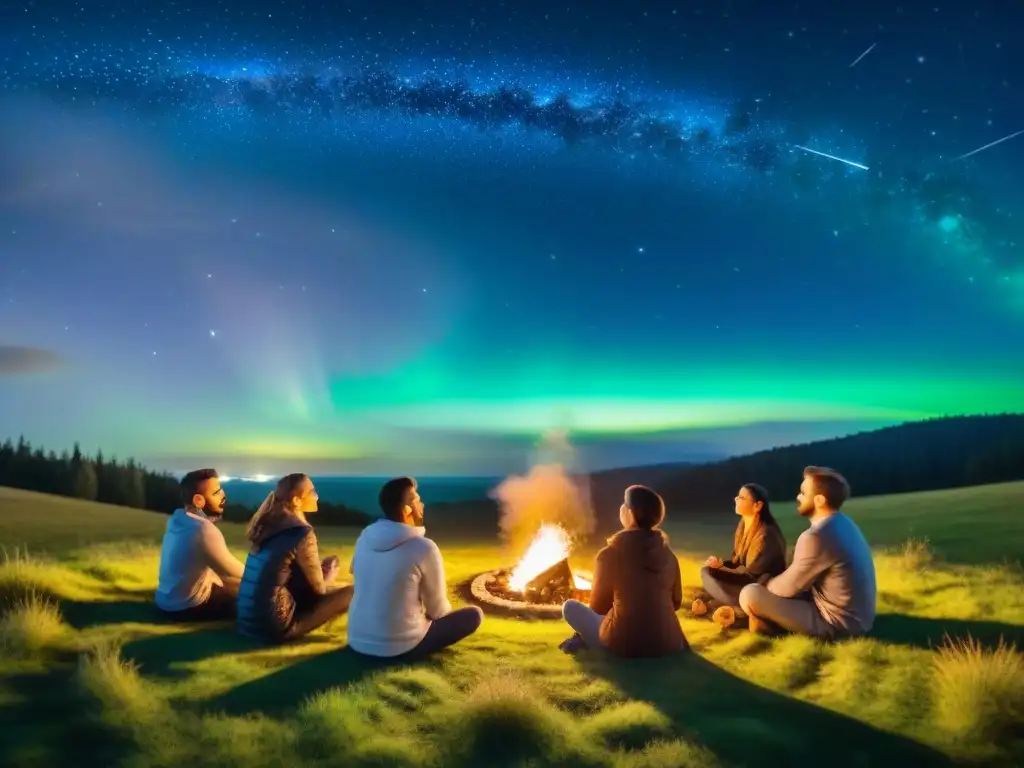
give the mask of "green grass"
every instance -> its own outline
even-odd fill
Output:
[[[860,500],[848,509],[878,548],[880,615],[872,637],[827,645],[802,637],[764,638],[740,631],[723,631],[683,609],[679,615],[696,654],[658,661],[621,661],[590,651],[571,658],[556,650],[567,629],[559,623],[488,617],[478,635],[428,661],[394,666],[358,659],[345,648],[345,619],[285,648],[263,648],[237,636],[230,625],[176,626],[161,622],[151,605],[164,516],[0,489],[0,538],[8,547],[0,581],[0,765],[341,765],[676,766],[813,764],[862,765],[1020,764],[1024,757],[1024,661],[1017,649],[1024,640],[1024,573],[1008,557],[1023,551],[1019,519],[1024,483],[957,491]],[[724,513],[721,523],[671,526],[689,598],[703,557],[728,548],[734,518]],[[442,542],[454,602],[461,602],[459,583],[510,558],[497,545]],[[355,532],[320,531],[322,548],[347,560]],[[229,541],[243,557],[241,527],[225,526]],[[792,542],[800,526],[777,506]]]

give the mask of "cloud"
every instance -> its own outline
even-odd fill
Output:
[[[0,376],[50,372],[62,368],[66,363],[65,359],[52,351],[33,347],[11,346],[0,346]]]

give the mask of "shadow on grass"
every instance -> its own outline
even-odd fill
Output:
[[[417,661],[400,661],[367,657],[356,653],[346,646],[336,650],[312,655],[258,679],[245,683],[205,703],[203,709],[210,712],[224,712],[231,715],[258,713],[269,715],[282,715],[294,710],[307,699],[330,688],[351,685],[382,670],[411,666],[439,667],[445,652]]]
[[[185,677],[193,673],[174,668],[178,665],[202,661],[222,656],[243,653],[263,667],[288,666],[324,658],[327,651],[338,648],[337,641],[325,636],[311,635],[289,643],[288,647],[301,649],[300,653],[279,654],[274,652],[275,648],[238,634],[233,622],[213,622],[206,624],[179,624],[183,631],[152,635],[127,642],[122,649],[122,656],[138,664],[143,674],[168,677]]]
[[[175,671],[175,665],[201,661],[223,655],[242,653],[260,648],[257,643],[238,634],[233,622],[212,622],[203,624],[179,624],[183,631],[172,632],[139,638],[125,643],[122,650],[122,656],[137,663],[144,674],[160,676],[183,676],[187,673]]]
[[[127,745],[105,730],[97,727],[84,712],[90,705],[75,694],[74,670],[61,669],[43,673],[6,675],[2,681],[7,700],[0,704],[0,721],[3,725],[3,736],[0,740],[0,766],[39,765],[110,766],[126,755]]]
[[[84,601],[62,600],[60,604],[62,612],[67,622],[77,629],[81,629],[103,625],[129,623],[166,624],[172,623],[155,605],[152,600],[132,599],[109,601]]]
[[[869,766],[873,764],[927,766],[953,766],[950,757],[912,740],[879,729],[849,717],[780,694],[740,679],[692,652],[657,660],[624,660],[589,651],[578,656],[579,663],[588,673],[609,681],[630,698],[649,702],[671,719],[677,731],[712,750],[724,763],[750,766],[811,765],[824,761],[831,766]]]
[[[927,618],[903,614],[887,614],[877,615],[870,637],[892,644],[906,645],[927,649],[933,649],[943,645],[945,637],[965,639],[969,636],[988,648],[994,648],[1002,641],[1016,644],[1018,648],[1024,647],[1024,627],[1000,622],[946,618],[941,619]]]

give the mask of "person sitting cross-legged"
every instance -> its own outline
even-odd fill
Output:
[[[306,516],[318,510],[318,495],[308,475],[297,473],[282,477],[251,520],[246,535],[252,546],[246,561],[238,599],[238,629],[240,634],[274,644],[296,639],[342,615],[348,610],[352,595],[352,586],[330,589],[338,573],[338,557],[320,558],[317,538]]]
[[[687,649],[688,645],[676,614],[682,603],[681,573],[677,557],[670,548],[668,538],[659,527],[665,515],[665,505],[660,495],[645,486],[635,485],[628,488],[619,514],[623,529],[608,540],[608,545],[597,554],[589,606],[578,600],[568,600],[563,606],[563,617],[576,634],[561,644],[561,650],[572,653],[582,648],[604,648],[621,657],[657,657]]]
[[[750,630],[769,634],[782,630],[828,639],[866,634],[872,629],[876,613],[877,590],[875,569],[870,547],[857,525],[840,510],[850,493],[848,482],[834,470],[821,467],[806,467],[798,498],[798,514],[810,520],[810,527],[798,537],[791,566],[764,585],[754,584],[743,587],[739,597],[740,606],[749,615]]]
[[[183,507],[175,511],[168,520],[162,543],[155,603],[164,615],[176,621],[228,620],[235,616],[236,602],[243,566],[228,549],[223,534],[216,526],[223,514],[226,497],[215,469],[201,469],[187,473],[180,482]]]
[[[739,594],[744,586],[754,583],[762,583],[784,571],[786,567],[786,543],[783,533],[772,515],[767,491],[759,484],[749,483],[741,487],[735,499],[735,513],[741,518],[735,532],[733,552],[730,558],[724,561],[715,556],[709,557],[700,573],[703,587],[713,600],[721,605],[730,606],[735,610],[739,608]]]
[[[354,592],[348,622],[348,643],[352,650],[363,655],[386,658],[421,657],[452,645],[475,633],[483,621],[483,612],[476,605],[453,610],[448,598],[443,559],[437,544],[425,536],[424,507],[414,478],[402,477],[385,482],[379,493],[379,504],[384,516],[365,528],[357,539],[351,566],[354,582]]]

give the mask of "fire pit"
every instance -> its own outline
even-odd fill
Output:
[[[470,585],[471,596],[480,604],[518,614],[546,618],[560,618],[563,603],[570,598],[589,603],[592,575],[572,571],[568,561],[570,543],[568,535],[560,526],[546,525],[541,527],[524,556],[516,566],[510,569],[499,569],[479,574]]]

